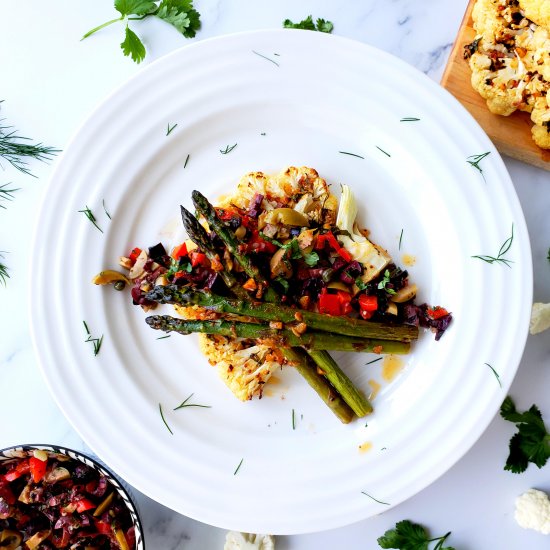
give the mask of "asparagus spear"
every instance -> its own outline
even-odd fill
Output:
[[[156,315],[147,317],[146,321],[152,328],[169,332],[175,332],[185,335],[196,333],[218,334],[223,336],[256,339],[273,339],[279,342],[281,346],[303,347],[310,351],[317,350],[351,351],[358,352],[372,352],[375,347],[382,346],[385,353],[400,354],[407,354],[411,348],[409,343],[352,337],[322,332],[309,331],[299,336],[287,329],[274,329],[264,324],[237,322],[229,320],[216,320],[212,321],[194,320],[184,320],[166,315],[162,316]],[[321,361],[325,359],[321,357],[317,358]],[[327,372],[327,368],[323,369],[319,364],[323,371]]]
[[[299,373],[317,393],[339,419],[346,424],[352,421],[354,417],[354,412],[323,376],[318,376],[317,367],[304,351],[299,348],[282,348],[282,352],[290,365],[296,368]]]
[[[189,237],[211,261],[221,263],[219,256],[212,244],[205,230],[193,215],[186,209],[180,205],[183,224]],[[245,300],[249,298],[247,291],[242,287],[231,273],[227,270],[225,265],[222,264],[225,269],[217,272],[222,278],[227,287],[238,297]]]
[[[265,290],[264,299],[269,302],[275,302],[279,301],[278,295],[270,285],[260,271],[253,263],[249,256],[240,252],[239,247],[239,243],[233,232],[223,222],[219,217],[214,208],[204,196],[199,191],[195,190],[192,193],[192,199],[195,207],[206,219],[211,229],[221,238],[228,250],[240,264],[247,275],[255,280],[258,285]]]
[[[170,303],[193,304],[222,313],[229,313],[248,316],[267,321],[280,321],[284,323],[291,323],[300,319],[311,329],[329,332],[336,334],[386,340],[393,340],[409,342],[418,338],[418,328],[411,325],[390,325],[346,317],[340,317],[312,312],[278,304],[245,301],[222,297],[205,291],[185,289],[172,285],[154,287],[145,297],[149,300],[161,303]]]

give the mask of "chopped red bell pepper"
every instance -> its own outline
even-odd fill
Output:
[[[131,252],[129,256],[130,261],[131,259],[132,265],[136,262],[137,258],[141,253],[142,251],[140,248],[136,247],[131,251]]]
[[[336,316],[340,315],[341,308],[341,304],[340,299],[337,294],[329,294],[327,291],[319,296],[319,312],[322,313]]]
[[[4,476],[5,480],[11,482],[26,474],[30,472],[30,467],[29,460],[24,460],[19,462],[16,467],[8,472]]]
[[[190,255],[191,260],[191,264],[193,268],[199,266],[210,267],[210,263],[205,254],[200,252],[193,251]]]
[[[103,521],[99,520],[95,520],[95,524],[97,531],[101,534],[107,535],[111,535],[112,533],[112,528],[110,523]]]
[[[247,251],[256,253],[260,252],[264,252],[272,254],[277,251],[277,247],[272,243],[263,239],[263,238],[259,236],[259,232],[257,230],[253,230],[251,238],[247,244]]]
[[[317,249],[323,249],[326,243],[336,252],[347,262],[350,262],[352,259],[351,254],[344,248],[339,244],[336,238],[332,232],[328,232],[318,236],[315,247]]]
[[[358,303],[359,301],[360,313],[364,320],[371,318],[374,313],[378,308],[378,301],[377,296],[373,295],[372,296],[364,294],[359,297]]]
[[[444,308],[439,306],[436,306],[433,308],[428,307],[427,310],[428,315],[433,319],[438,319],[448,315],[448,311]]]
[[[240,218],[240,217],[237,211],[232,209],[219,208],[215,208],[219,218],[223,221],[228,221],[234,218]]]
[[[182,243],[182,244],[178,246],[173,249],[171,257],[175,260],[179,260],[180,258],[188,255],[188,252],[186,243]]]
[[[340,301],[340,315],[346,315],[350,313],[353,309],[351,305],[351,294],[345,291],[337,290],[337,295]]]
[[[16,501],[15,495],[13,493],[8,482],[5,480],[0,478],[0,499],[4,500],[8,505],[13,505]]]
[[[37,483],[43,478],[46,472],[47,468],[47,460],[44,461],[33,456],[29,458],[29,466],[32,477],[34,482]]]
[[[75,503],[76,505],[76,510],[78,513],[82,513],[86,511],[91,509],[96,508],[96,504],[95,504],[88,499],[86,498],[82,498]]]

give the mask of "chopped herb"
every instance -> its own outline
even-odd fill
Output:
[[[387,288],[387,286],[390,282],[390,274],[389,270],[385,269],[384,276],[382,280],[378,283],[377,288],[383,290],[384,290],[389,294],[396,294],[396,291],[391,288]]]
[[[231,152],[237,145],[237,143],[235,143],[235,144],[231,146],[227,145],[225,149],[226,150],[220,150],[220,153],[223,154],[227,154]]]
[[[236,469],[235,470],[233,475],[236,475],[240,469],[242,464],[244,460],[244,458],[242,458],[239,463]]]
[[[103,230],[97,225],[97,220],[92,211],[86,206],[85,209],[77,211],[80,213],[84,213],[85,215],[92,224],[103,234]]]
[[[287,293],[290,287],[290,286],[289,282],[285,279],[279,276],[273,280],[282,286],[285,294]]]
[[[211,408],[211,406],[198,404],[188,403],[188,402],[194,394],[195,393],[191,393],[182,403],[172,410],[178,410],[182,408],[192,407],[205,408]]]
[[[4,185],[0,185],[0,201],[10,201],[13,199],[13,195],[15,192],[19,190],[19,188],[12,188],[6,187],[11,184],[2,184]],[[6,207],[0,203],[0,208],[1,208],[5,209]]]
[[[104,198],[102,201],[103,208],[105,213],[110,220],[112,219],[112,218],[106,207]]]
[[[171,336],[171,334],[166,334],[168,335],[161,336],[155,339],[159,340],[166,339],[166,338],[170,338]]]
[[[380,504],[386,505],[390,505],[390,504],[379,500],[370,495],[364,491],[362,491],[360,492],[370,498],[376,502]]]
[[[360,291],[365,290],[368,286],[368,284],[363,281],[360,277],[357,277],[355,281],[355,285],[357,286]]]
[[[305,253],[303,257],[306,264],[311,267],[315,266],[318,262],[319,260],[319,256],[316,252],[313,252],[309,253]]]
[[[404,231],[402,228],[399,239],[399,244],[398,249],[401,250],[402,241],[403,235],[403,231]]]
[[[161,403],[159,403],[159,409],[160,415],[164,424],[170,433],[171,434],[173,435],[173,432],[167,422],[164,416]]]
[[[188,163],[190,157],[190,153],[189,155],[188,153],[184,164],[184,169],[185,169]]]
[[[518,431],[511,439],[509,443],[509,454],[504,469],[516,473],[523,473],[527,468],[529,463],[535,464],[538,468],[542,468],[550,457],[550,435],[545,426],[540,410],[535,404],[528,411],[521,413],[517,412],[515,405],[511,397],[507,396],[501,405],[500,412],[502,418],[517,425]]]
[[[486,157],[490,154],[490,152],[486,152],[478,155],[472,155],[467,158],[467,163],[469,164],[477,170],[479,171],[485,181],[485,177],[482,169],[479,165],[480,162]]]
[[[0,281],[5,287],[7,284],[7,279],[11,277],[9,275],[7,266],[0,262]],[[5,252],[0,252],[0,258],[4,259],[4,256]]]
[[[360,155],[344,151],[339,151],[339,153],[351,156],[358,157],[356,158],[364,159],[364,157]]]
[[[327,33],[331,33],[334,27],[333,23],[320,18],[317,19],[315,24],[311,15],[306,18],[298,23],[293,22],[289,19],[284,20],[283,25],[284,28],[288,28],[301,29],[322,32]]]
[[[150,0],[115,0],[114,6],[121,16],[95,27],[83,36],[82,40],[110,25],[120,22],[126,22],[125,39],[121,44],[124,55],[129,56],[137,63],[141,62],[147,53],[145,47],[140,38],[128,27],[128,21],[141,20],[151,16],[155,16],[174,26],[185,38],[193,38],[200,27],[200,14],[194,9],[192,0],[162,0],[158,3]]]
[[[488,366],[491,370],[495,376],[498,382],[500,387],[502,387],[502,384],[499,375],[493,367],[488,363],[484,363],[484,365]]]
[[[420,121],[420,118],[412,117],[405,117],[400,119],[400,122],[413,122]]]
[[[511,267],[510,265],[513,261],[503,257],[509,251],[514,239],[514,226],[512,223],[511,236],[505,240],[501,247],[496,257],[485,255],[475,255],[471,258],[476,258],[486,262],[490,264],[496,263],[500,263],[506,265],[507,267]]]
[[[253,53],[269,61],[274,64],[278,67],[280,66],[278,62],[258,52],[254,50],[252,50]]]
[[[452,532],[449,532],[440,537],[431,538],[425,528],[408,520],[404,520],[397,523],[394,529],[387,530],[383,535],[377,539],[379,546],[384,549],[411,550],[428,550],[429,542],[438,542],[432,550],[454,550],[454,548],[443,545]]]
[[[383,359],[382,357],[377,357],[379,358],[376,358],[366,363],[365,365],[368,365],[379,361]]]
[[[167,126],[167,129],[166,136],[170,135],[173,130],[179,125],[176,123],[171,128],[169,123]]]
[[[292,428],[294,431],[296,427],[295,418],[295,411],[296,410],[292,409]]]
[[[378,149],[387,156],[390,157],[392,156],[384,150],[378,146],[375,147]]]
[[[101,348],[104,336],[102,334],[100,338],[95,338],[91,336],[91,333],[87,324],[84,320],[83,323],[86,332],[87,338],[85,341],[85,343],[91,342],[93,346],[93,350],[94,356],[98,355]]]
[[[171,259],[170,267],[166,273],[166,277],[170,277],[174,275],[179,272],[185,272],[190,273],[192,270],[192,266],[190,262],[186,260],[182,261],[173,259]]]
[[[31,139],[24,137],[18,136],[12,126],[5,126],[1,125],[2,119],[0,119],[0,157],[4,159],[11,164],[14,168],[23,173],[35,177],[30,171],[27,158],[38,160],[42,162],[47,162],[60,151],[52,147],[45,146],[41,143],[33,144],[28,143]]]

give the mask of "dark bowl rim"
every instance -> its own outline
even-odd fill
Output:
[[[0,449],[0,462],[4,461],[1,455],[7,451],[30,451],[35,449],[47,451],[62,454],[64,454],[70,458],[78,460],[86,464],[82,458],[90,461],[96,469],[105,474],[109,481],[113,486],[124,498],[125,503],[129,510],[133,522],[138,531],[139,539],[136,536],[136,546],[135,550],[145,550],[145,545],[143,525],[139,513],[138,508],[132,496],[125,486],[120,477],[113,472],[110,468],[103,464],[97,459],[84,452],[63,445],[38,443],[34,444],[30,443],[11,445]],[[75,456],[68,454],[72,452]],[[5,460],[10,460],[7,456]],[[116,483],[111,483],[112,479]],[[17,456],[12,459],[16,460]]]

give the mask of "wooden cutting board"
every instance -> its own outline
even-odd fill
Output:
[[[464,46],[474,41],[476,33],[473,28],[473,23],[471,15],[475,0],[470,0],[444,73],[441,82],[442,86],[455,96],[473,116],[492,140],[498,150],[503,154],[550,171],[550,150],[544,150],[538,147],[531,138],[531,128],[532,124],[529,114],[524,112],[516,112],[507,117],[492,114],[488,109],[485,101],[472,87],[470,82],[471,72],[468,62],[463,58]]]

